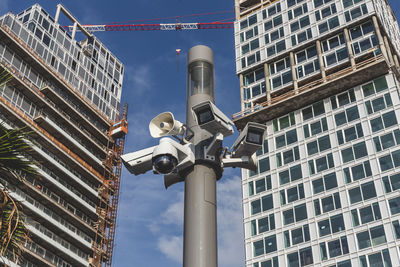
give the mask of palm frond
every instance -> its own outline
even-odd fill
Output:
[[[21,208],[18,202],[15,202],[9,195],[6,190],[0,190],[0,198],[8,200],[6,204],[0,211],[1,218],[0,223],[0,255],[4,255],[5,251],[10,251],[14,258],[13,260],[16,261],[21,257],[22,247],[26,240],[29,240],[26,227],[22,218],[20,210]]]
[[[27,174],[35,174],[35,170],[32,166],[35,164],[31,161],[23,158],[22,155],[26,155],[32,149],[25,141],[31,134],[31,132],[27,132],[26,128],[10,129],[6,129],[4,125],[0,124],[0,173],[3,171],[12,171],[23,172]]]

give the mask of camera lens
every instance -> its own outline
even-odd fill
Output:
[[[161,155],[156,158],[155,159],[153,163],[154,168],[158,173],[163,174],[168,174],[172,172],[176,166],[177,164],[177,159],[170,155]]]

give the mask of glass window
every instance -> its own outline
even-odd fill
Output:
[[[400,174],[393,174],[395,175],[391,175],[389,179],[387,176],[382,178],[384,184],[385,192],[387,193],[400,189]]]
[[[273,201],[272,194],[265,196],[262,197],[262,205],[263,211],[265,211],[269,210],[273,208]]]
[[[355,158],[357,159],[368,155],[367,150],[365,142],[361,142],[361,143],[356,144],[353,146]]]
[[[309,156],[314,154],[317,153],[318,153],[318,148],[317,141],[314,141],[307,144],[307,151]]]
[[[302,110],[303,118],[303,120],[307,120],[313,117],[312,108],[313,107],[309,107],[307,108]]]
[[[349,251],[348,250],[347,238],[345,236],[340,239],[328,242],[329,256],[331,258],[346,254],[348,254]]]
[[[323,192],[324,191],[324,187],[323,180],[322,178],[320,179],[315,180],[311,183],[313,184],[313,188],[314,194],[316,194],[320,192]]]
[[[253,182],[250,182],[248,183],[249,187],[249,196],[250,196],[254,195],[254,191]]]
[[[261,203],[259,199],[258,200],[252,201],[251,204],[251,211],[252,215],[256,214],[261,212]]]
[[[359,213],[360,211],[360,216],[362,224],[368,223],[369,222],[374,221],[374,218],[372,208],[371,206],[366,206],[368,207],[360,208]]]
[[[329,190],[337,187],[337,182],[336,175],[335,173],[332,173],[328,174],[323,177],[325,186],[325,190]]]
[[[357,236],[358,246],[359,249],[363,249],[371,246],[370,236],[369,235],[369,231],[365,231],[360,233],[359,233],[355,236]]]
[[[334,210],[335,206],[334,208],[334,204],[333,197],[331,196],[324,198],[321,200],[322,204],[323,211],[324,213],[327,212]]]
[[[294,129],[292,130],[287,132],[286,134],[287,144],[291,144],[297,142],[297,136],[296,129]]]
[[[266,187],[265,189],[265,179],[262,179],[258,180],[255,182],[256,186],[256,193],[257,193],[265,191]]]
[[[377,118],[370,120],[371,127],[373,132],[376,132],[383,129],[384,128],[382,119],[381,117],[377,117]]]
[[[398,220],[396,221],[394,221],[392,222],[395,234],[396,239],[400,239],[400,225]]]
[[[266,254],[273,252],[277,250],[276,235],[272,235],[265,238],[265,253],[268,253]]]
[[[386,113],[382,115],[383,123],[384,121],[385,128],[387,128],[394,125],[397,125],[397,121],[396,116],[394,111],[393,111]]]
[[[264,245],[263,240],[260,240],[253,243],[253,252],[254,250],[253,255],[255,256],[259,256],[263,254],[264,254]]]
[[[332,233],[335,233],[341,231],[345,229],[343,218],[343,216],[342,214],[338,214],[340,215],[332,216],[330,220],[331,222],[332,229]]]
[[[256,23],[257,23],[257,14],[255,14],[251,16],[248,18],[248,25],[250,26]]]
[[[284,211],[283,212],[283,221],[284,225],[290,224],[294,222],[294,216],[293,209],[288,210]]]
[[[354,210],[352,210],[351,213],[352,218],[353,226],[358,226],[360,225],[358,213],[356,209]]]
[[[340,112],[342,113],[335,114],[335,118],[336,126],[339,126],[346,123],[347,122],[346,119],[345,112]]]
[[[298,252],[295,252],[287,255],[288,267],[299,267],[300,265],[299,266],[299,261]]]
[[[378,78],[374,80],[374,84],[376,91],[377,92],[378,92],[388,89],[388,86],[385,76]]]
[[[262,173],[270,170],[269,156],[265,158],[259,160],[259,165],[260,173]]]
[[[295,216],[296,222],[303,220],[307,218],[307,215],[306,204],[303,204],[295,206]]]
[[[385,171],[393,168],[394,167],[393,164],[390,153],[389,155],[384,156],[379,158],[379,160],[380,166],[382,171]]]
[[[395,198],[389,200],[389,205],[392,216],[393,215],[400,213],[400,197]]]
[[[361,185],[361,189],[360,191],[360,187],[357,187],[349,190],[349,192],[350,200],[351,204],[356,203],[362,200],[366,200],[371,198],[376,197],[376,192],[375,187],[373,182],[371,181],[372,182],[368,182]],[[362,195],[361,193],[362,191]]]
[[[352,106],[354,107],[351,107],[347,109],[346,110],[347,121],[350,122],[354,120],[359,119],[359,114],[357,106]]]
[[[370,232],[372,243],[373,246],[381,244],[386,243],[386,239],[384,229],[382,225],[378,226],[377,226],[370,229]]]
[[[290,171],[291,181],[294,181],[302,178],[302,175],[301,164],[297,165],[296,165],[290,168]]]
[[[282,24],[283,20],[282,22],[282,15],[278,15],[280,16],[275,16],[277,17],[273,18],[273,22],[275,28],[276,27],[281,24]]]
[[[313,264],[313,260],[312,249],[313,248],[310,247],[306,248],[300,249],[299,253],[300,255],[300,266],[306,266],[312,264]]]

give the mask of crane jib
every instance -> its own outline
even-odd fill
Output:
[[[119,25],[115,24],[107,25],[83,25],[81,26],[89,32],[114,31],[141,31],[164,30],[186,30],[209,29],[224,29],[233,28],[233,22],[212,22],[208,23],[179,23],[157,24],[127,24]],[[66,29],[71,32],[73,31],[73,26],[65,26]],[[76,30],[79,31],[79,29]]]

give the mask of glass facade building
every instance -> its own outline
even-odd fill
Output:
[[[111,187],[118,178],[116,163],[109,163],[110,155],[117,155],[121,150],[116,139],[112,138],[109,131],[111,126],[120,118],[120,103],[124,66],[95,36],[91,35],[81,41],[77,41],[72,35],[41,7],[36,4],[17,15],[9,13],[0,17],[0,68],[10,73],[12,79],[0,88],[0,121],[4,127],[10,128],[25,127],[34,134],[27,142],[33,149],[23,156],[38,161],[37,170],[40,175],[33,177],[27,176],[19,180],[12,176],[0,177],[2,185],[6,186],[12,196],[21,203],[25,220],[31,239],[23,245],[23,259],[18,262],[10,255],[6,258],[0,258],[9,266],[60,266],[67,267],[90,266],[102,266],[109,263],[112,253],[112,235],[115,225],[113,221],[111,203],[115,203],[116,187]]]
[[[246,261],[246,267],[310,266],[349,267],[400,266],[400,196],[400,129],[399,62],[400,34],[396,19],[386,0],[279,0],[273,1],[247,0],[237,0],[235,30],[236,68],[240,79],[241,101],[241,111],[233,116],[236,125],[240,130],[249,120],[267,124],[267,134],[262,148],[257,153],[259,166],[257,172],[242,171],[243,202]]]

